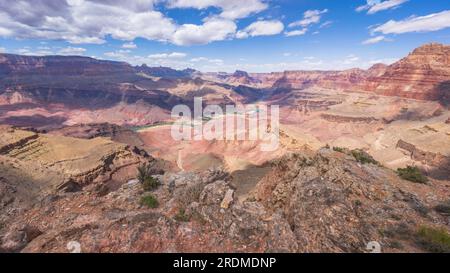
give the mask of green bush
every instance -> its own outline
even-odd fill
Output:
[[[361,163],[362,164],[372,164],[379,165],[379,162],[377,161],[371,156],[367,153],[361,150],[357,149],[356,150],[352,150],[351,153],[357,162]]]
[[[157,199],[154,195],[146,195],[141,198],[141,205],[143,205],[149,208],[157,208],[159,205],[159,203]]]
[[[147,177],[143,183],[142,182],[142,186],[145,192],[146,191],[150,191],[154,190],[160,185],[160,181],[158,179],[151,177]]]
[[[174,219],[181,222],[189,222],[190,220],[190,219],[189,215],[186,214],[185,209],[179,209],[178,213],[175,215]]]
[[[341,153],[345,153],[345,148],[339,147],[333,147],[333,151],[340,152]]]
[[[397,170],[397,174],[402,178],[409,181],[417,183],[426,183],[428,180],[428,178],[422,174],[422,173],[419,168],[418,168],[414,166],[408,166],[405,168],[398,168]]]
[[[152,176],[152,173],[151,166],[147,164],[145,164],[138,167],[138,173],[137,178],[142,185],[145,192],[146,191],[150,191],[154,190],[160,185],[160,181]]]
[[[140,165],[137,169],[138,173],[137,178],[140,183],[144,183],[145,180],[149,177],[151,177],[151,169],[149,165],[147,164],[142,164],[144,165]]]
[[[436,253],[450,253],[450,236],[447,231],[443,228],[435,228],[422,226],[417,233],[417,241],[422,247],[428,251]]]

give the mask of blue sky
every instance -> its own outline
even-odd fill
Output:
[[[31,55],[81,55],[104,59],[126,61],[136,65],[144,63],[150,66],[169,66],[180,69],[190,67],[204,71],[232,71],[239,69],[251,72],[266,72],[301,69],[308,70],[330,70],[357,67],[366,68],[378,62],[390,63],[404,56],[413,49],[425,43],[434,42],[450,44],[450,1],[446,0],[245,0],[147,0],[125,1],[103,0],[20,0],[16,1],[0,0],[0,51],[9,53]]]

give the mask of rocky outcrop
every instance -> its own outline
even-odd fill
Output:
[[[354,163],[347,155],[334,152],[328,149],[322,149],[318,154],[306,155],[292,154],[274,162],[274,169],[258,185],[255,191],[256,199],[261,201],[269,211],[281,211],[286,218],[298,244],[298,251],[305,252],[360,252],[369,241],[377,241],[383,246],[384,252],[394,242],[400,239],[396,236],[394,231],[402,225],[407,230],[415,230],[417,224],[428,222],[427,218],[431,217],[439,222],[445,219],[429,212],[425,196],[418,195],[419,189],[412,187],[406,181],[402,181],[391,171],[372,164],[360,165]],[[405,233],[407,240],[414,241],[414,234],[411,238]],[[431,186],[426,190],[437,190]]]
[[[450,178],[450,157],[437,153],[422,150],[417,148],[416,146],[401,139],[400,139],[397,144],[396,148],[402,149],[410,153],[411,159],[422,163],[422,164],[442,169],[442,171],[447,175],[444,175],[444,179]]]
[[[31,194],[39,195],[50,190],[70,188],[74,189],[81,188],[94,182],[104,184],[111,189],[120,185],[120,180],[134,177],[138,165],[142,162],[153,161],[151,157],[137,148],[114,142],[105,138],[96,138],[88,140],[42,134],[5,127],[1,127],[0,132],[0,178],[4,179],[13,187],[28,187]],[[26,179],[27,183],[21,182]]]
[[[443,225],[447,219],[427,209],[446,198],[445,184],[420,185],[401,180],[391,171],[376,165],[361,165],[347,155],[324,149],[317,154],[311,151],[292,154],[271,163],[271,169],[246,198],[235,198],[236,191],[230,182],[231,177],[221,170],[211,170],[201,173],[171,173],[155,176],[162,185],[151,193],[159,201],[159,208],[147,208],[140,203],[142,197],[148,195],[137,181],[132,180],[106,195],[98,195],[95,187],[88,186],[80,192],[53,194],[24,213],[11,220],[0,234],[0,244],[5,251],[38,252],[69,252],[69,243],[74,241],[80,244],[82,252],[365,252],[368,241],[378,241],[383,247],[383,251],[420,251],[419,246],[415,244],[412,233],[404,232],[397,238],[396,231],[400,229],[414,231],[420,224]],[[433,198],[426,198],[422,194],[425,187],[428,197],[433,194]],[[28,237],[27,226],[32,228],[32,236]]]
[[[333,122],[342,123],[370,123],[379,122],[379,120],[375,118],[371,117],[357,117],[343,116],[328,114],[321,114],[321,117],[326,120]]]
[[[136,67],[137,72],[140,73],[144,73],[150,76],[170,79],[171,78],[177,79],[184,78],[191,78],[198,74],[199,72],[195,70],[191,69],[177,70],[167,67],[148,67],[148,66],[144,64],[141,66]]]

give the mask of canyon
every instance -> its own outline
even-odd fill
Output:
[[[447,214],[434,209],[450,200],[450,46],[432,43],[417,48],[404,58],[390,65],[376,64],[367,70],[353,69],[342,71],[292,71],[265,73],[233,72],[205,73],[191,69],[177,70],[165,67],[132,66],[126,63],[74,56],[23,56],[0,53],[0,252],[67,252],[67,242],[79,241],[83,252],[365,252],[369,241],[379,241],[386,252],[429,252],[417,239],[417,230],[424,226],[449,230],[450,222]],[[259,140],[174,140],[171,136],[171,109],[180,103],[192,108],[195,97],[202,97],[204,105],[278,105],[280,109],[279,147],[275,151],[263,152]],[[140,201],[150,193],[138,179],[138,167],[151,166],[149,174],[160,183],[150,194],[159,201],[157,207],[151,209]],[[414,183],[401,178],[396,169],[416,166],[427,179],[427,183]]]

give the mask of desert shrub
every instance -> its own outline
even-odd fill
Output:
[[[144,165],[140,165],[137,169],[138,173],[137,175],[137,179],[138,179],[140,183],[144,183],[145,180],[149,177],[151,177],[151,169],[149,164],[142,164]]]
[[[192,202],[196,202],[199,200],[201,192],[203,191],[204,187],[205,186],[201,183],[197,183],[192,185],[187,186],[179,191],[176,196],[175,199],[180,206],[183,207],[188,207]]]
[[[142,185],[144,190],[147,191],[151,191],[155,189],[160,185],[160,181],[152,176],[152,170],[150,165],[149,164],[146,164],[142,165],[137,168],[138,172],[137,178]]]
[[[345,148],[339,147],[333,147],[333,151],[340,152],[341,153],[345,153]]]
[[[408,166],[405,168],[399,168],[397,169],[397,173],[401,178],[412,182],[419,183],[425,183],[428,181],[427,177],[423,175],[419,168],[418,168],[414,166]]]
[[[417,241],[422,247],[428,251],[436,253],[450,253],[450,236],[447,231],[443,228],[438,228],[426,227],[424,226],[418,229],[417,236]]]
[[[157,199],[154,195],[147,195],[142,197],[140,203],[145,206],[149,208],[157,208],[159,205],[159,203]]]
[[[352,149],[351,153],[357,162],[358,162],[362,164],[372,164],[379,165],[379,162],[377,161],[371,156],[367,153],[361,150],[357,149],[353,150]]]
[[[142,184],[144,191],[150,191],[154,190],[160,185],[160,181],[159,180],[155,178],[150,176],[151,177],[147,177]]]
[[[186,213],[185,209],[181,208],[180,208],[178,212],[175,216],[174,219],[181,222],[189,222],[190,220],[190,216],[186,214]]]
[[[445,214],[450,214],[450,200],[447,201],[438,205],[434,208],[438,213]]]

